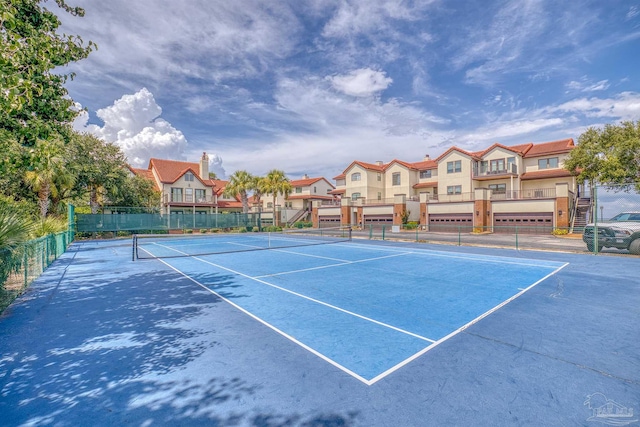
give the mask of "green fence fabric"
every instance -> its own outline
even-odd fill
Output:
[[[55,234],[51,234],[25,243],[11,252],[7,251],[3,252],[0,261],[3,273],[0,285],[0,311],[18,295],[34,280],[39,277],[48,266],[65,252],[67,248],[74,238],[74,231],[66,231]]]
[[[195,230],[204,229],[229,229],[245,227],[261,227],[260,213],[204,214],[173,214],[169,215],[149,214],[114,213],[112,214],[76,214],[76,232],[103,232],[180,230],[191,229]]]

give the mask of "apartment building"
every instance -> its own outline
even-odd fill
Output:
[[[332,193],[336,187],[324,177],[310,177],[305,174],[301,179],[289,181],[292,187],[292,193],[285,197],[281,194],[276,195],[276,203],[275,210],[280,215],[278,223],[291,224],[297,221],[304,221],[310,219],[313,204],[335,205],[339,200]],[[273,220],[273,214],[274,210],[272,194],[263,194],[258,202],[253,200],[254,209],[259,208],[263,213],[262,217],[264,221],[268,222]]]
[[[209,157],[204,153],[198,163],[151,158],[147,169],[129,168],[133,173],[153,181],[161,194],[161,214],[209,214],[227,212],[242,212],[242,205],[238,197],[225,197],[223,193],[228,181],[209,179]]]
[[[314,220],[318,226],[339,224],[347,225],[391,224],[400,225],[403,217],[433,231],[476,227],[495,232],[509,229],[516,226],[533,231],[549,231],[556,227],[569,227],[574,216],[576,203],[580,188],[574,176],[564,168],[564,161],[575,146],[573,139],[508,146],[496,143],[482,151],[471,152],[453,146],[433,160],[428,156],[417,162],[393,161],[370,163],[354,161],[339,175],[335,177],[336,189],[331,193],[342,196],[341,207],[328,207],[318,204],[314,212]]]

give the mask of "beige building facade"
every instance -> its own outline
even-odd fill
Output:
[[[397,225],[407,221],[417,223],[424,229],[448,231],[462,227],[489,232],[509,231],[518,226],[524,232],[549,232],[556,228],[571,228],[576,212],[576,202],[581,190],[574,175],[564,168],[564,161],[575,146],[572,138],[556,141],[535,144],[531,143],[509,146],[494,144],[481,151],[471,152],[453,146],[433,160],[428,156],[417,162],[392,161],[371,163],[353,161],[336,180],[336,189],[332,192],[342,197],[341,224],[359,226],[378,224]],[[317,226],[335,223],[335,211],[317,204]]]

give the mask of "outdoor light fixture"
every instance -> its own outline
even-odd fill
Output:
[[[561,216],[563,215],[563,211],[562,210],[558,210],[558,215]]]
[[[480,214],[480,212],[478,211],[476,211],[476,216],[479,216]]]

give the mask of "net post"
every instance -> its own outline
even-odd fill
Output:
[[[136,233],[132,234],[132,261],[135,261],[136,259],[137,237]]]
[[[348,241],[352,241],[352,228],[350,225],[348,228]]]

